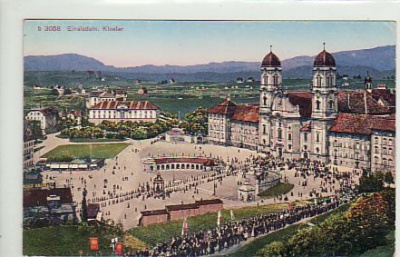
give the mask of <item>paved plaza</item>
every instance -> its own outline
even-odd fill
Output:
[[[272,198],[247,203],[237,200],[237,189],[240,176],[227,176],[222,172],[222,181],[218,181],[214,196],[214,181],[209,181],[203,176],[212,176],[215,172],[191,171],[161,171],[160,173],[168,185],[171,181],[180,181],[176,187],[178,191],[163,199],[141,196],[137,198],[132,196],[132,193],[148,183],[152,186],[152,180],[157,174],[145,172],[142,160],[149,157],[166,156],[203,156],[221,159],[228,163],[233,159],[239,163],[244,162],[248,158],[258,156],[257,152],[246,149],[213,145],[201,145],[185,143],[174,144],[150,139],[148,140],[136,141],[132,140],[128,141],[129,146],[119,153],[115,158],[106,160],[106,164],[101,170],[64,172],[52,171],[43,173],[45,182],[55,182],[57,187],[71,187],[74,199],[78,206],[77,210],[80,211],[80,204],[82,200],[82,190],[86,187],[88,203],[95,202],[100,203],[104,219],[110,219],[122,223],[124,228],[128,229],[137,226],[141,215],[140,211],[147,210],[162,209],[167,205],[185,203],[192,203],[196,200],[219,198],[223,200],[225,209],[238,208],[245,206],[253,206],[284,201]],[[295,171],[286,168],[281,171],[282,177],[287,178],[287,182],[294,184],[293,195],[287,193],[288,201],[309,198],[310,191],[321,192],[322,178],[307,177],[307,187],[300,186],[306,180],[299,176],[295,176]],[[44,147],[41,151],[40,156],[61,144],[74,144],[50,134],[48,139],[43,143]],[[196,188],[187,186],[193,182],[193,177],[205,183],[200,183]],[[339,189],[339,181],[329,186],[335,189]],[[351,171],[351,169],[339,167],[339,171]],[[332,195],[331,190],[321,195]],[[107,198],[109,194],[115,195],[112,199]],[[34,159],[38,160],[39,154],[37,152]]]

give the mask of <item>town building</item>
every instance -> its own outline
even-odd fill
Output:
[[[205,200],[201,199],[196,201],[193,203],[184,204],[170,205],[165,206],[165,209],[151,210],[141,211],[142,216],[139,220],[139,226],[146,226],[151,224],[160,223],[168,221],[180,220],[188,217],[192,217],[208,213],[214,213],[223,210],[223,201],[219,199],[211,199]]]
[[[33,161],[34,145],[35,140],[34,139],[32,133],[30,129],[27,121],[25,121],[24,124],[24,132],[23,136],[24,141],[23,156],[23,168],[26,169],[31,167],[34,165]]]
[[[45,130],[49,128],[55,127],[57,125],[57,121],[58,113],[57,111],[51,108],[42,108],[40,109],[33,109],[29,111],[26,115],[26,120],[35,120],[40,121],[40,127],[42,131],[43,134],[45,134]]]
[[[71,190],[70,188],[59,188],[47,189],[33,188],[35,189],[23,190],[23,219],[24,227],[37,227],[73,223],[77,222],[76,209],[76,205],[73,201]]]
[[[147,158],[143,161],[144,171],[148,172],[161,171],[169,171],[173,170],[182,171],[186,170],[193,171],[213,171],[217,165],[216,161],[212,158],[200,157],[188,157],[183,156],[179,157],[167,157]]]
[[[154,122],[158,119],[159,113],[159,107],[155,105],[148,101],[102,101],[94,105],[89,108],[89,121],[95,124],[99,124],[103,121],[118,122],[124,121],[141,122],[139,121],[148,122]]]
[[[97,104],[101,102],[108,101],[126,101],[127,99],[127,92],[124,90],[117,90],[113,91],[107,90],[97,90],[99,91],[94,91],[90,92],[89,97],[87,102],[87,106],[88,108]]]
[[[215,144],[230,145],[255,149],[262,152],[267,152],[278,158],[307,158],[350,167],[386,171],[391,169],[394,173],[395,103],[395,92],[382,85],[377,88],[373,88],[372,78],[367,74],[363,90],[338,90],[336,79],[336,62],[332,55],[324,49],[316,57],[313,64],[311,86],[310,90],[286,90],[282,78],[282,67],[279,58],[271,51],[264,58],[261,64],[260,99],[258,105],[238,105],[228,98],[224,101],[208,110],[208,141]],[[388,124],[385,128],[379,124]],[[389,150],[389,138],[392,143]],[[373,154],[375,148],[379,150]],[[382,144],[385,138],[386,145]]]

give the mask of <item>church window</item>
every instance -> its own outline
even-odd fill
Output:
[[[290,150],[292,149],[292,145],[290,143],[288,146],[289,151]]]
[[[263,133],[265,136],[266,132],[266,125],[264,123],[263,128]]]
[[[263,105],[267,105],[267,98],[265,95],[263,98]]]
[[[266,139],[263,139],[263,145],[266,145]]]
[[[290,132],[288,135],[288,140],[292,140],[292,134]]]
[[[318,146],[316,149],[316,153],[319,153],[320,148],[319,150]]]
[[[317,87],[321,87],[321,85],[322,77],[319,75],[317,75]]]
[[[308,134],[306,132],[304,135],[304,141],[307,142],[308,140]]]
[[[320,133],[316,133],[316,142],[319,143],[320,141]]]
[[[317,100],[316,103],[316,110],[320,110],[320,101]]]
[[[273,84],[275,87],[278,86],[278,81],[279,77],[276,73],[273,77]]]
[[[279,128],[278,131],[278,139],[282,139],[282,129]]]
[[[332,100],[330,100],[329,103],[329,109],[331,109],[332,110],[334,105],[334,101]]]

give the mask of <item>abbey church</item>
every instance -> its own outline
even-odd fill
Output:
[[[250,104],[238,105],[228,98],[224,101],[208,110],[208,141],[215,144],[228,145],[252,149],[284,158],[307,158],[313,160],[319,160],[342,166],[394,172],[395,161],[395,92],[383,86],[374,88],[372,79],[368,74],[364,80],[364,90],[338,90],[337,81],[336,62],[332,55],[324,49],[315,58],[313,66],[310,91],[286,91],[282,78],[282,67],[279,59],[271,50],[264,58],[261,64],[260,104]]]

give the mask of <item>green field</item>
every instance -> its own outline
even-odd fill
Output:
[[[110,144],[88,144],[66,145],[61,145],[40,157],[47,158],[56,158],[66,156],[70,156],[74,158],[92,158],[107,159],[112,158],[128,146],[128,144],[124,143],[114,143]]]
[[[109,245],[110,245],[109,236],[95,233],[80,229],[78,226],[60,226],[56,227],[48,227],[36,229],[26,230],[23,231],[23,255],[56,256],[79,256],[80,252],[84,256],[90,255],[95,253],[90,251],[89,244],[89,237],[95,236],[99,238],[99,252],[103,255],[111,255],[112,251]]]
[[[165,241],[170,241],[172,237],[181,235],[182,224],[182,220],[156,224],[144,227],[133,228],[127,232],[147,244],[152,246]],[[287,204],[274,204],[272,205],[268,205],[257,207],[247,207],[235,210],[233,212],[236,219],[255,216],[259,214],[263,214],[277,212],[287,208]],[[194,233],[201,230],[215,228],[217,219],[217,213],[211,213],[202,215],[194,217],[188,218],[189,233]],[[222,210],[222,221],[230,220],[230,210]]]
[[[286,194],[292,190],[294,186],[293,184],[283,183],[281,183],[260,193],[259,196],[267,198],[271,198],[277,196],[283,195]]]

